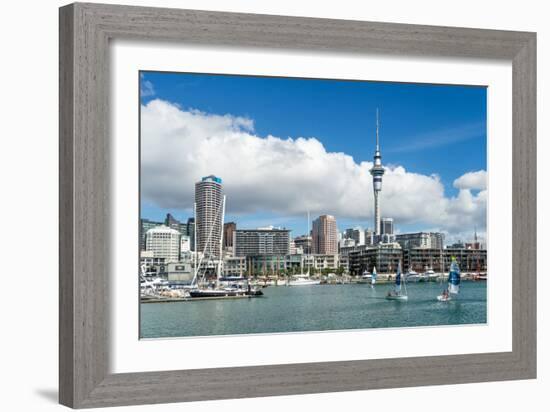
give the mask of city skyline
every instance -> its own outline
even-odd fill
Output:
[[[486,191],[485,88],[417,85],[222,76],[146,73],[140,79],[149,92],[142,94],[142,217],[157,220],[169,212],[184,222],[193,213],[186,200],[192,200],[187,183],[211,174],[220,176],[226,185],[227,201],[226,221],[235,221],[240,228],[253,228],[271,225],[291,229],[293,238],[307,232],[307,209],[315,216],[335,214],[339,231],[352,227],[372,228],[373,212],[372,178],[369,173],[375,144],[375,104],[381,106],[380,142],[385,161],[384,188],[381,193],[382,216],[395,218],[396,233],[440,230],[462,240],[476,228],[480,236],[484,237]],[[275,95],[282,86],[295,107],[297,95],[326,97],[324,93],[329,89],[333,104],[351,104],[353,100],[363,99],[364,112],[344,138],[325,128],[314,137],[308,137],[309,123],[297,122],[291,108],[280,106],[280,116],[293,118],[286,126],[295,129],[284,132],[273,120],[272,108],[277,102],[249,94],[258,84],[271,85],[266,94]],[[412,104],[415,98],[427,103],[421,108],[431,113],[432,126],[429,130],[410,118],[419,110]],[[224,109],[219,100],[236,81],[244,95]],[[403,123],[409,120],[408,143],[396,137],[395,123]],[[326,100],[320,99],[319,110],[306,109],[314,124],[325,110]],[[349,130],[349,114],[341,110],[333,115],[333,123],[343,122]],[[263,101],[264,110],[245,108],[249,99],[257,103]],[[350,98],[350,82],[357,89],[363,89],[359,97]],[[446,101],[445,109],[436,115],[434,105],[440,105]],[[180,83],[184,84],[177,96],[166,90],[177,90]],[[463,107],[477,106],[464,116]],[[189,81],[197,81],[201,87],[189,86]],[[461,155],[465,150],[474,153],[466,158]]]

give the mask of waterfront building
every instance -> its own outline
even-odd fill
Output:
[[[224,223],[223,232],[223,245],[224,249],[231,248],[233,247],[234,237],[234,233],[237,227],[236,223],[234,222],[226,222],[228,223]]]
[[[246,273],[246,257],[236,257],[230,256],[232,257],[224,257],[223,272],[224,276],[236,276],[243,277]]]
[[[245,256],[272,255],[282,256],[290,254],[290,230],[277,228],[261,228],[257,229],[237,229],[234,233],[234,242],[235,256],[241,257]]]
[[[210,257],[218,258],[220,254],[220,243],[222,240],[222,212],[223,195],[222,178],[210,175],[203,178],[195,184],[196,224],[196,236],[197,250]]]
[[[305,236],[299,236],[293,239],[297,249],[301,248],[303,254],[311,254],[312,252],[312,240],[311,236],[307,235],[303,235]]]
[[[443,233],[437,232],[418,232],[416,233],[411,233],[397,234],[395,237],[395,241],[400,244],[403,249],[416,248],[430,248],[439,249],[443,248],[444,244],[444,237]],[[459,247],[463,247],[462,245]]]
[[[178,231],[163,225],[161,225],[148,230],[146,234],[146,250],[153,253],[153,258],[164,258],[166,262],[178,262],[180,255],[180,239],[181,235]]]
[[[398,263],[403,257],[403,251],[398,243],[389,243],[385,244],[380,244],[374,247],[357,248],[348,252],[350,274],[357,276],[362,275],[364,271],[372,272],[373,268],[376,267],[378,273],[395,273]]]
[[[339,254],[315,254],[311,255],[313,260],[313,266],[316,270],[331,269],[336,270],[339,266]]]
[[[168,281],[183,282],[188,283],[193,279],[194,273],[191,262],[187,261],[185,262],[171,262],[166,265],[165,269]]]
[[[443,249],[445,253],[445,271],[449,270],[452,257],[455,257],[462,272],[487,272],[487,249],[445,248],[447,249]]]
[[[246,273],[250,276],[270,276],[283,275],[287,272],[299,273],[302,263],[303,255],[283,255],[263,254],[265,255],[247,256],[246,259]]]
[[[338,234],[336,220],[333,215],[322,215],[313,221],[312,230],[312,254],[338,254],[338,243],[337,238]]]
[[[158,226],[160,226],[164,223],[155,221],[143,218],[141,219],[140,220],[140,250],[142,251],[146,250],[146,234],[148,230]]]
[[[306,273],[309,269],[310,273],[317,272],[328,269],[336,271],[340,265],[340,258],[338,254],[320,254],[316,255],[268,255],[246,256],[246,275],[253,275],[270,276],[281,275],[279,276],[294,274]]]
[[[150,271],[153,267],[164,266],[166,263],[166,259],[163,257],[155,257],[154,251],[148,251],[144,250],[140,252],[140,266],[145,264],[146,271]],[[140,272],[141,274],[141,267]]]
[[[373,178],[374,200],[374,227],[375,235],[380,235],[381,233],[380,199],[379,199],[382,188],[382,177],[385,172],[381,159],[382,159],[379,142],[379,113],[377,108],[376,115],[376,147],[374,157],[374,162],[373,167],[369,170]]]
[[[342,268],[345,274],[349,273],[349,255],[345,254],[347,255],[339,255],[339,267],[343,267]]]
[[[463,247],[455,248],[451,247],[446,249],[434,248],[412,248],[403,250],[403,265],[406,269],[410,268],[418,272],[422,272],[431,267],[434,271],[441,272],[448,272],[453,257],[455,257],[462,272],[487,272],[487,251],[484,249],[467,249]]]

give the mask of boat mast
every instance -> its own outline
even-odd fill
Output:
[[[402,279],[401,280],[403,284],[404,292],[405,292],[404,295],[407,296],[406,278],[406,276],[401,275]],[[401,260],[399,260],[399,265],[401,270],[402,265],[401,264]]]
[[[310,233],[310,213],[308,209],[307,214],[307,239],[306,245],[310,244],[309,243]],[[308,279],[310,275],[310,268],[308,260],[309,254],[308,252],[306,255],[307,275]],[[311,236],[311,244],[310,248],[312,248],[313,244],[313,240]],[[308,251],[309,253],[309,249],[307,249]]]
[[[225,205],[226,197],[224,194],[222,201],[222,209],[220,219],[221,222],[220,227],[220,231],[219,254],[219,258],[217,272],[217,282],[216,287],[219,288],[219,282],[221,275],[222,264],[223,258],[223,227],[224,223]]]
[[[197,265],[197,230],[196,203],[195,201],[193,210],[194,212],[194,233],[193,238],[194,248],[193,246],[194,251],[193,256],[194,274],[193,279],[191,283],[192,286],[196,284],[198,270]]]

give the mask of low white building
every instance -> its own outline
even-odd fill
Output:
[[[146,235],[146,251],[153,252],[153,258],[164,258],[166,262],[178,262],[180,255],[180,240],[181,234],[176,230],[163,225],[147,230]]]
[[[166,267],[167,276],[169,281],[189,282],[193,279],[194,273],[193,269],[190,262],[170,262]]]

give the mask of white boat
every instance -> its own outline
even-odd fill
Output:
[[[437,279],[439,275],[434,272],[432,268],[428,269],[424,272],[424,276],[430,281],[435,280]]]
[[[365,270],[362,275],[356,283],[365,284],[369,283],[368,284],[372,283],[372,276],[369,272]]]
[[[294,277],[288,282],[288,286],[303,286],[318,285],[322,282],[319,280],[312,279],[307,275],[302,275]]]
[[[377,277],[377,273],[376,268],[374,265],[373,270],[371,277],[371,287],[375,287],[374,286],[376,283]]]
[[[442,294],[437,296],[437,300],[441,302],[447,302],[452,300],[451,295],[458,295],[460,286],[460,269],[457,262],[455,257],[453,255],[452,259],[449,272],[447,289],[444,290]]]
[[[389,291],[386,297],[387,300],[406,301],[408,300],[408,297],[406,287],[406,280],[402,279],[401,270],[401,262],[399,262],[397,270],[394,289]]]
[[[417,272],[411,269],[409,269],[407,273],[405,275],[405,279],[410,282],[416,282],[420,281],[421,277]]]

